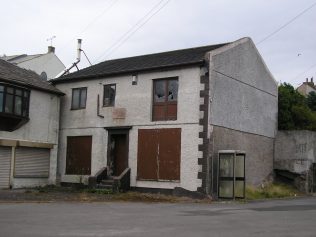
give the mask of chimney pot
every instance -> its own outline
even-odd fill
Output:
[[[55,53],[55,47],[51,46],[48,46],[48,53]]]

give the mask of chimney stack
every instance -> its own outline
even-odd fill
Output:
[[[55,53],[55,47],[51,46],[48,46],[48,53]]]
[[[306,82],[308,82],[308,78],[306,78]]]
[[[311,83],[314,84],[313,81],[313,77],[311,77]]]
[[[81,50],[82,52],[81,47],[82,39],[78,39],[77,42],[78,42],[77,47],[77,57],[78,63],[80,61],[81,57]]]

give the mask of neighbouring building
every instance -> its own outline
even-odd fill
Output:
[[[59,122],[60,96],[64,94],[47,82],[42,80],[39,75],[31,71],[16,66],[3,60],[0,60],[0,189],[5,188],[14,188],[36,186],[56,183],[56,171],[58,142]]]
[[[311,92],[315,92],[316,94],[316,87],[313,81],[313,78],[310,79],[310,82],[307,77],[306,80],[306,82],[302,82],[304,83],[298,87],[297,90],[298,92],[306,97]]]
[[[48,52],[43,54],[38,54],[32,55],[22,54],[9,56],[5,55],[0,57],[0,59],[4,60],[22,68],[34,71],[35,72],[39,75],[40,75],[42,79],[47,80],[55,78],[57,75],[65,69],[65,66],[57,56],[55,53],[55,48],[51,46],[48,47]]]
[[[100,175],[100,171],[107,170],[103,180],[97,178],[97,183],[104,184],[110,183],[110,177],[122,176],[126,170],[130,170],[130,185],[136,189],[172,190],[177,187],[196,192],[218,195],[221,188],[223,197],[233,189],[231,176],[226,176],[219,166],[218,153],[222,150],[241,150],[246,153],[245,164],[246,181],[248,185],[258,185],[271,178],[273,170],[273,145],[277,129],[277,84],[250,38],[244,38],[234,42],[106,61],[53,80],[52,83],[65,94],[61,102],[61,115],[58,156],[58,175],[62,183],[72,183],[87,182],[89,177]],[[223,161],[222,166],[227,166],[229,174],[231,165],[230,160]],[[219,175],[224,179],[223,183],[218,183]]]

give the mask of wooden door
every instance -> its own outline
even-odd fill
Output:
[[[128,161],[127,148],[128,150],[127,143],[127,138],[125,134],[119,134],[115,135],[112,135],[113,143],[114,141],[113,156],[113,175],[115,176],[119,176],[127,167],[128,169]]]

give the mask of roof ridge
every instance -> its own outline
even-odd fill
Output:
[[[119,60],[135,58],[140,57],[156,55],[171,53],[172,53],[189,50],[195,50],[210,47],[220,46],[218,47],[224,46],[233,42],[226,42],[228,43],[215,44],[211,45],[207,45],[195,47],[187,48],[177,49],[175,50],[165,51],[154,53],[144,54],[133,56],[126,57],[113,59],[110,60],[106,60],[102,62],[96,64],[91,66],[95,66],[103,63],[108,62]]]

